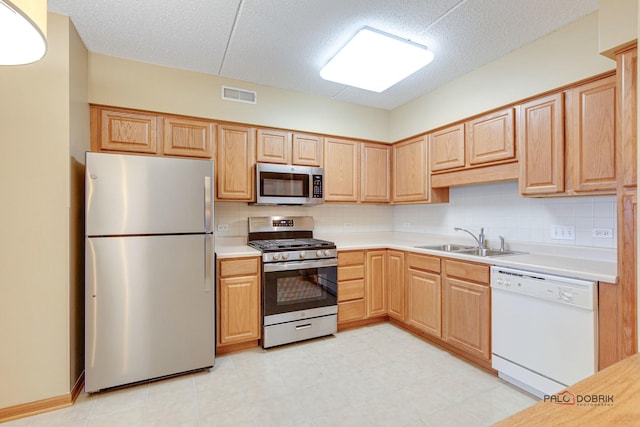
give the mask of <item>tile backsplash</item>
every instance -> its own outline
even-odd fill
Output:
[[[402,231],[460,236],[464,233],[453,231],[454,226],[465,228],[477,234],[483,226],[487,240],[493,246],[498,245],[498,236],[504,236],[507,241],[513,241],[611,248],[615,248],[617,236],[616,221],[616,196],[541,198],[524,198],[519,196],[517,182],[506,182],[450,188],[450,202],[446,204],[395,206],[394,211],[394,231]],[[554,225],[575,227],[575,240],[566,240],[552,239],[551,232]],[[592,237],[593,228],[613,230],[612,238]]]
[[[495,247],[500,234],[510,241],[616,248],[616,200],[614,196],[555,198],[523,198],[519,196],[517,182],[508,182],[456,187],[450,189],[450,202],[446,204],[400,205],[396,206],[372,205],[333,204],[310,207],[288,207],[254,206],[238,202],[220,202],[215,205],[216,225],[223,227],[217,229],[216,234],[221,237],[246,236],[248,232],[247,218],[253,216],[288,215],[313,215],[316,233],[368,232],[395,231],[461,236],[462,233],[454,231],[454,227],[466,228],[475,233],[484,227],[488,242]],[[576,240],[562,240],[552,239],[551,232],[554,226],[574,226]],[[592,237],[593,228],[613,230],[613,238]]]

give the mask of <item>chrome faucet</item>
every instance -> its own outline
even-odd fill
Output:
[[[469,230],[457,227],[453,227],[455,231],[462,231],[467,233],[473,237],[476,241],[478,245],[479,248],[483,248],[484,246],[485,241],[484,228],[481,228],[480,233],[477,237],[471,232]]]

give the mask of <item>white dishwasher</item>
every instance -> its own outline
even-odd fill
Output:
[[[495,266],[491,268],[492,308],[492,367],[497,370],[501,378],[541,398],[545,395],[551,395],[595,373],[597,368],[597,282],[588,281]]]

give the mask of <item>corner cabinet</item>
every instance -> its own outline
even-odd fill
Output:
[[[216,175],[216,200],[251,201],[255,200],[254,190],[255,162],[255,128],[233,125],[219,124],[218,129]]]
[[[387,255],[387,293],[388,315],[393,318],[403,322],[405,321],[406,311],[405,282],[405,252],[394,250],[388,250]]]
[[[387,316],[387,295],[386,291],[387,271],[387,250],[373,250],[366,252],[366,288],[367,318],[383,316]]]
[[[427,145],[425,136],[420,136],[393,145],[392,150],[392,202],[397,204],[404,203],[427,203],[448,202],[449,193],[448,188],[432,189],[431,184],[428,166]]]
[[[250,342],[256,344],[260,337],[260,327],[261,323],[260,314],[260,257],[255,257],[218,260],[217,271],[218,278],[217,291],[217,346]]]
[[[446,342],[463,350],[467,353],[485,360],[490,360],[491,356],[490,341],[491,321],[489,275],[489,265],[446,259],[443,261],[444,285],[443,312],[443,338]]]

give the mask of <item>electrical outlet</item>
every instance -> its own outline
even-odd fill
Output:
[[[405,222],[403,225],[404,228],[406,229],[410,229],[411,227],[411,223],[409,222]]]
[[[345,224],[344,222],[344,227],[345,229],[350,230],[352,227],[352,223],[348,222],[346,222]]]
[[[608,228],[593,228],[592,231],[592,237],[597,238],[612,239],[613,237],[613,230]]]
[[[551,238],[557,240],[575,240],[575,228],[576,227],[572,226],[552,225],[551,230]]]
[[[228,232],[229,230],[229,225],[227,224],[218,224],[217,227],[217,231],[222,232]]]

